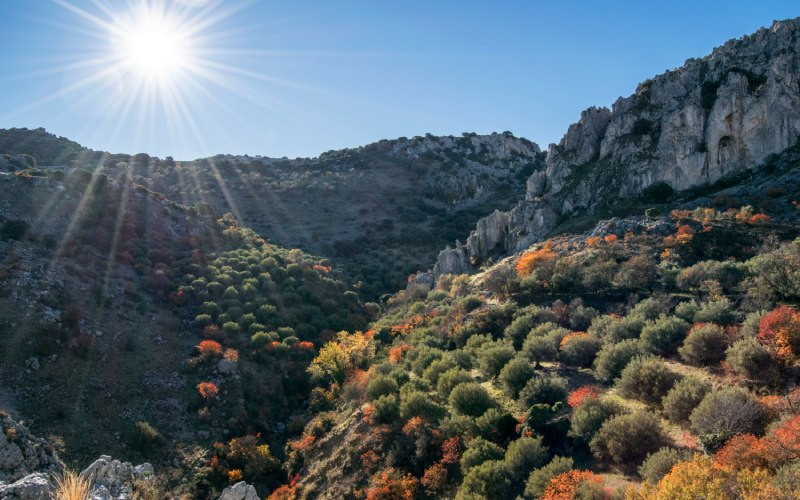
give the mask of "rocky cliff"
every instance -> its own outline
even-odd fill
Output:
[[[704,58],[688,60],[683,66],[641,83],[632,96],[618,99],[611,108],[590,108],[582,113],[579,121],[571,126],[559,144],[549,145],[545,170],[534,174],[528,179],[526,196],[509,212],[496,212],[480,221],[465,243],[442,251],[434,268],[434,275],[468,273],[489,256],[519,251],[545,236],[560,222],[579,213],[592,213],[598,208],[613,205],[620,199],[639,196],[647,187],[664,182],[677,191],[709,185],[729,176],[760,167],[772,155],[780,153],[795,144],[800,134],[800,23],[799,19],[774,22],[771,27],[726,43]]]

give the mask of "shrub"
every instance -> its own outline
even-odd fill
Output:
[[[547,460],[548,456],[547,450],[542,443],[542,438],[538,436],[536,437],[522,437],[510,443],[505,453],[505,462],[511,474],[511,477],[516,481],[522,480],[528,476],[532,470],[545,464]]]
[[[620,287],[634,290],[648,288],[652,287],[657,274],[657,269],[656,264],[653,258],[646,254],[640,254],[632,257],[621,264],[613,280],[614,284]]]
[[[539,324],[549,322],[555,320],[555,316],[549,309],[536,306],[530,306],[518,312],[514,320],[508,325],[504,331],[504,337],[511,341],[516,349],[520,348],[522,344],[532,329]]]
[[[791,359],[800,355],[800,314],[796,309],[785,306],[781,306],[771,311],[763,316],[759,324],[758,340],[765,345],[779,357],[785,359]]]
[[[528,407],[538,404],[554,405],[559,402],[565,402],[567,395],[567,382],[563,378],[550,376],[542,377],[537,376],[529,381],[520,393],[520,400]]]
[[[157,429],[147,422],[143,421],[139,421],[135,423],[132,432],[131,439],[131,443],[134,448],[140,452],[145,453],[151,452],[157,447],[162,446],[165,442],[165,440]]]
[[[691,326],[689,323],[677,317],[663,315],[654,321],[648,321],[643,328],[641,332],[641,338],[644,348],[655,354],[667,354],[673,351],[684,339]]]
[[[667,182],[659,181],[645,188],[642,192],[642,198],[644,201],[656,203],[665,203],[674,194],[674,190]],[[649,133],[650,126],[646,124],[640,124],[641,119],[634,124],[634,129],[632,133],[639,134]]]
[[[477,356],[479,365],[482,371],[491,377],[497,376],[505,365],[516,355],[513,346],[501,343],[481,350]]]
[[[196,347],[196,349],[201,356],[206,357],[210,357],[215,356],[222,355],[222,347],[220,343],[212,340],[202,340]]]
[[[591,335],[585,334],[570,337],[566,337],[560,348],[560,359],[566,364],[571,366],[586,367],[591,365],[602,345],[600,339]]]
[[[486,390],[480,384],[473,382],[468,382],[456,386],[452,391],[448,399],[449,403],[457,413],[474,417],[480,417],[485,411],[494,406],[494,402]]]
[[[571,423],[569,434],[588,443],[596,433],[602,426],[606,420],[616,415],[623,413],[623,408],[618,404],[609,400],[603,400],[595,398],[590,398],[574,410],[570,419]]]
[[[711,386],[706,382],[694,376],[688,376],[675,384],[665,396],[662,401],[663,411],[666,418],[673,422],[680,424],[687,423],[692,412],[700,403],[708,392],[711,390]]]
[[[543,494],[547,485],[552,478],[568,471],[572,469],[574,465],[574,460],[570,457],[566,457],[556,456],[546,465],[532,471],[527,481],[524,493],[526,497],[535,498],[540,498]]]
[[[399,418],[400,415],[398,399],[394,394],[381,396],[371,403],[373,410],[371,416],[372,421],[378,424],[388,424],[396,422]]]
[[[496,444],[480,437],[476,437],[470,441],[468,449],[463,454],[460,460],[460,468],[465,475],[471,468],[491,460],[500,460],[504,458],[504,452],[502,448]]]
[[[730,301],[726,297],[716,300],[703,303],[694,315],[694,322],[708,323],[711,322],[726,325],[734,323],[736,319],[736,314]]]
[[[472,381],[472,378],[468,372],[461,368],[451,368],[439,376],[436,389],[440,396],[447,399],[450,395],[453,388],[460,384]]]
[[[574,409],[578,407],[590,399],[596,399],[604,392],[603,388],[596,385],[584,385],[570,392],[567,401],[568,405]]]
[[[490,439],[499,442],[505,442],[509,439],[512,439],[516,432],[518,421],[506,411],[493,407],[487,410],[479,417],[475,419],[475,427],[478,434],[486,439]]]
[[[372,401],[382,396],[395,393],[398,389],[398,384],[393,378],[383,375],[379,375],[372,379],[367,385],[365,394],[368,401]]]
[[[739,388],[724,388],[707,394],[690,416],[691,428],[700,438],[705,447],[713,451],[735,434],[745,433],[758,434],[762,431],[762,408],[750,394]]]
[[[504,461],[500,460],[490,460],[470,469],[464,478],[457,498],[463,498],[473,494],[479,498],[507,498],[511,486],[510,473]]]
[[[654,357],[636,358],[626,366],[617,382],[617,386],[623,396],[641,401],[651,406],[657,406],[670,389],[674,386],[679,377],[668,369],[665,363],[659,359]]]
[[[617,343],[624,340],[638,338],[645,321],[642,316],[636,315],[619,318],[607,315],[595,318],[587,333],[598,337],[609,343]]]
[[[542,499],[547,500],[573,499],[588,500],[598,500],[603,498],[607,495],[602,489],[603,478],[585,470],[571,470],[551,478],[545,488]]]
[[[728,346],[728,338],[724,331],[720,326],[713,324],[698,324],[692,328],[684,341],[683,345],[678,349],[679,354],[684,361],[694,365],[709,365],[719,363],[725,356],[725,351]]]
[[[638,469],[639,475],[646,481],[654,485],[658,483],[672,468],[677,463],[691,459],[688,453],[669,447],[663,447],[657,451],[648,455],[647,457]]]
[[[736,342],[727,349],[726,354],[726,361],[734,373],[752,380],[763,383],[771,383],[777,380],[778,376],[778,369],[772,356],[768,349],[765,347],[754,338],[746,338]]]
[[[407,420],[415,416],[418,416],[430,422],[436,422],[445,414],[445,410],[428,396],[425,392],[412,390],[405,394],[401,394],[400,415],[403,420]]]
[[[549,336],[541,336],[531,337],[529,336],[524,343],[522,351],[525,356],[532,361],[536,363],[543,361],[551,361],[557,359],[559,342]]]
[[[656,451],[666,443],[658,418],[651,413],[639,411],[631,414],[619,415],[612,417],[604,423],[592,439],[590,443],[591,450],[598,459],[608,461],[618,465],[639,465],[646,456]]]
[[[450,369],[456,367],[456,362],[447,356],[446,358],[442,358],[432,362],[423,372],[423,377],[430,382],[432,386],[436,385],[441,374]]]
[[[199,382],[196,387],[201,397],[207,400],[212,399],[218,394],[219,390],[216,384],[209,382]]]
[[[517,398],[518,394],[535,374],[534,370],[527,359],[517,357],[506,364],[500,373],[498,378],[507,394],[513,398]]]
[[[645,353],[639,339],[628,339],[615,344],[610,344],[603,347],[598,353],[594,362],[594,368],[596,377],[602,381],[608,383],[619,377],[623,370],[633,358]]]

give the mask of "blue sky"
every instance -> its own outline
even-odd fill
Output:
[[[426,134],[486,133],[509,130],[545,146],[558,140],[583,109],[592,105],[610,105],[618,96],[630,94],[642,80],[708,53],[713,47],[784,18],[800,16],[797,3],[789,1],[584,1],[535,2],[411,1],[224,1],[199,7],[154,0],[184,19],[220,19],[199,31],[193,54],[207,59],[215,74],[200,76],[187,71],[174,79],[169,94],[153,86],[136,95],[131,89],[134,75],[112,71],[83,86],[78,84],[113,63],[86,63],[112,53],[107,31],[68,8],[69,4],[107,21],[124,13],[140,1],[103,0],[107,13],[89,0],[3,0],[0,4],[3,34],[0,38],[0,127],[42,127],[96,149],[130,153],[141,152],[186,159],[220,153],[278,156],[315,156],[327,150],[363,145],[383,138]]]

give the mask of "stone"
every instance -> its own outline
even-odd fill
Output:
[[[58,474],[63,471],[63,467],[53,447],[43,439],[32,436],[25,426],[14,421],[10,416],[0,413],[0,481],[12,483],[30,474],[41,472],[47,474]]]
[[[220,359],[217,364],[217,369],[220,374],[229,374],[233,373],[236,369],[236,363],[226,359]]]
[[[51,487],[48,474],[42,473],[35,473],[24,477],[10,484],[6,484],[0,483],[0,499],[5,500],[47,500],[51,498]]]
[[[259,500],[258,494],[253,486],[249,485],[243,481],[241,481],[224,489],[218,500]]]
[[[798,19],[777,22],[750,35],[729,41],[704,58],[688,60],[682,67],[668,71],[642,83],[632,95],[617,100],[610,109],[593,107],[584,111],[559,142],[548,146],[545,169],[534,173],[528,180],[524,196],[509,212],[496,212],[480,220],[463,245],[459,243],[440,252],[433,270],[435,276],[475,272],[488,256],[501,257],[518,252],[543,239],[564,220],[577,214],[592,214],[599,207],[613,206],[619,199],[639,197],[648,186],[662,182],[679,191],[710,185],[725,177],[760,168],[771,155],[780,154],[797,143],[800,131],[800,23]]]
[[[109,455],[103,455],[95,461],[81,473],[81,477],[91,482],[92,488],[90,497],[94,500],[125,500],[131,497],[133,490],[133,482],[137,480],[151,480],[154,476],[154,471],[151,464],[145,463],[134,467],[131,463],[112,459]]]

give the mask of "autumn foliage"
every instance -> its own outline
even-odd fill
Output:
[[[214,398],[218,394],[219,390],[217,385],[212,382],[200,382],[197,386],[197,390],[203,398],[208,400]]]
[[[569,470],[550,479],[541,498],[544,500],[573,500],[578,489],[584,482],[593,482],[599,484],[603,484],[603,479],[589,471],[583,470]]]
[[[413,500],[418,486],[418,480],[409,474],[405,474],[393,468],[389,468],[373,476],[372,482],[373,486],[367,490],[366,495],[367,500]]]
[[[769,348],[779,357],[786,360],[790,360],[796,357],[800,354],[800,314],[796,309],[785,306],[781,306],[767,313],[761,320],[759,326],[759,331],[757,337],[760,342]]]
[[[567,401],[570,407],[577,408],[588,399],[597,398],[603,393],[603,389],[596,385],[585,385],[576,389],[569,394]]]
[[[207,357],[221,355],[223,351],[220,343],[213,340],[203,340],[195,347],[201,356]]]
[[[520,256],[515,266],[516,271],[520,277],[525,277],[531,274],[535,269],[552,265],[554,263],[558,256],[551,248],[549,245],[542,248],[534,250],[528,250]]]

